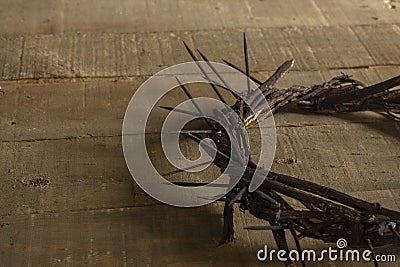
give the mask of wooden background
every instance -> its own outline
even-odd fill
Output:
[[[261,1],[190,1],[50,1],[0,0],[0,9],[0,166],[0,265],[8,266],[261,266],[256,257],[256,252],[266,244],[272,249],[275,245],[269,233],[245,231],[243,226],[263,223],[246,214],[235,211],[236,242],[216,249],[222,227],[222,205],[218,202],[201,208],[185,209],[162,205],[146,195],[133,181],[125,164],[121,144],[121,130],[124,113],[130,98],[145,79],[163,68],[190,60],[182,44],[182,40],[206,53],[211,60],[220,61],[222,57],[243,67],[242,32],[247,32],[252,73],[260,79],[265,79],[285,60],[295,58],[295,68],[280,82],[281,86],[296,84],[308,85],[320,83],[343,72],[369,85],[400,74],[400,3],[377,0],[335,1],[313,0]],[[400,124],[384,116],[370,112],[328,116],[290,109],[275,116],[278,142],[273,170],[320,183],[396,210],[400,210]],[[158,126],[168,112],[160,110],[149,125],[150,154],[161,172],[172,168],[160,156]],[[326,244],[305,239],[302,243],[304,248],[328,248]],[[364,266],[365,263],[325,263],[330,266]],[[165,100],[173,102],[185,98],[179,93]],[[185,150],[195,152],[198,148],[187,142]],[[377,251],[396,254],[399,263],[399,249]],[[215,176],[215,168],[205,172]],[[398,266],[393,263],[381,266]],[[309,264],[316,267],[322,263]]]

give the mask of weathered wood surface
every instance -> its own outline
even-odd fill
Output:
[[[101,77],[119,77],[151,75],[169,66],[191,60],[181,44],[183,40],[206,52],[210,60],[220,61],[222,57],[238,63],[243,63],[241,33],[246,30],[249,41],[249,53],[253,71],[272,71],[283,62],[291,58],[297,59],[294,69],[304,71],[326,69],[361,68],[370,66],[399,65],[400,59],[400,45],[398,41],[400,32],[400,24],[315,26],[304,26],[269,28],[248,28],[193,31],[189,32],[172,30],[158,33],[78,33],[31,35],[0,35],[0,73],[3,80],[48,78]]]
[[[400,74],[400,18],[398,9],[386,9],[382,1],[340,1],[336,4],[309,1],[290,1],[292,5],[267,1],[206,2],[200,9],[194,1],[181,1],[176,6],[165,2],[135,3],[135,8],[125,1],[117,7],[105,1],[97,3],[92,12],[77,4],[64,3],[55,7],[51,0],[46,6],[54,6],[54,13],[20,0],[0,10],[4,22],[0,27],[0,72],[1,76],[0,105],[0,263],[9,266],[40,266],[51,265],[72,266],[89,265],[118,266],[258,265],[255,254],[265,244],[274,247],[271,234],[240,230],[247,225],[258,225],[262,223],[246,214],[235,211],[236,243],[215,250],[222,226],[222,206],[218,203],[198,209],[180,209],[160,205],[141,191],[131,178],[123,158],[121,144],[121,125],[126,106],[130,98],[146,77],[165,67],[189,60],[180,40],[202,49],[211,60],[219,61],[222,57],[242,66],[242,31],[247,30],[252,70],[257,78],[264,78],[285,60],[295,57],[296,68],[279,83],[283,86],[298,84],[311,85],[327,80],[343,71],[368,85]],[[324,116],[297,110],[288,110],[276,116],[278,143],[273,170],[313,181],[370,201],[378,201],[385,207],[400,210],[400,124],[381,115],[368,112],[330,116]],[[152,116],[153,120],[149,127],[149,149],[158,169],[168,171],[173,170],[165,161],[156,159],[161,150],[157,143],[159,125],[168,112],[160,110]],[[185,98],[181,92],[162,100],[168,104],[177,103]],[[304,248],[322,248],[324,244],[304,239]],[[197,152],[197,147],[189,141],[184,148],[188,154]],[[204,172],[207,177],[215,175],[215,168]],[[78,17],[73,16],[74,10],[82,10]],[[27,10],[37,15],[32,17],[26,16]],[[176,13],[183,15],[177,24]]]

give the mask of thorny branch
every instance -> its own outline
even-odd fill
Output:
[[[288,251],[288,247],[285,234],[285,229],[289,229],[300,249],[299,238],[306,237],[323,240],[325,242],[335,242],[340,238],[345,238],[352,247],[367,247],[400,244],[400,212],[384,208],[377,203],[371,203],[354,197],[334,189],[322,186],[312,182],[282,174],[264,171],[258,174],[265,178],[261,186],[254,192],[247,191],[250,181],[258,166],[250,160],[240,182],[221,200],[225,201],[223,233],[219,245],[229,242],[234,241],[233,210],[233,204],[238,202],[241,211],[249,211],[253,216],[266,220],[270,226],[254,227],[248,227],[249,230],[271,230],[279,249]],[[396,119],[400,117],[396,114],[400,111],[400,87],[400,76],[370,86],[366,86],[347,75],[342,74],[322,84],[310,86],[297,86],[281,89],[275,87],[276,82],[289,71],[295,60],[289,60],[283,63],[269,79],[262,83],[250,75],[248,62],[246,38],[244,38],[245,71],[226,61],[229,65],[245,74],[250,79],[257,83],[269,105],[269,109],[263,106],[261,99],[251,98],[253,92],[248,84],[247,96],[257,108],[252,111],[238,95],[231,91],[236,97],[236,103],[231,106],[247,128],[251,127],[271,113],[275,113],[292,103],[313,111],[327,113],[336,113],[362,111],[386,112]],[[203,135],[213,140],[217,146],[217,153],[213,162],[223,172],[228,164],[232,142],[243,145],[239,136],[234,140],[229,140],[228,134],[219,124],[211,126],[212,130]],[[301,209],[293,207],[289,204],[288,199],[295,199],[305,207]],[[188,133],[196,142],[200,142],[202,134],[194,133]],[[194,61],[199,60],[185,43],[186,48]],[[216,87],[212,85],[220,100],[226,103]],[[214,68],[215,73],[225,87],[226,83]],[[179,182],[180,185],[193,186],[198,184]],[[202,58],[207,61],[206,57],[201,51],[197,50]],[[191,98],[186,89],[181,85],[186,94]],[[202,68],[202,73],[206,75]]]

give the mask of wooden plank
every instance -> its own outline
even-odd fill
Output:
[[[22,215],[1,218],[0,239],[0,255],[3,264],[19,266],[47,266],[51,265],[76,266],[177,266],[236,266],[259,266],[263,264],[270,266],[283,266],[276,258],[273,262],[257,262],[256,253],[267,244],[269,250],[274,248],[273,240],[269,232],[247,231],[240,230],[246,225],[260,225],[261,222],[241,213],[235,208],[236,241],[232,244],[216,248],[222,226],[221,215],[222,206],[213,205],[194,209],[185,209],[166,206],[156,206],[144,208],[133,208],[107,209],[92,211]],[[319,250],[328,248],[328,244],[302,239],[303,249],[312,249]],[[332,262],[326,259],[323,263],[332,266],[365,266],[365,262]],[[386,249],[378,250],[380,254],[389,253],[399,256],[399,251]],[[289,247],[294,249],[293,239],[289,238]],[[309,266],[320,266],[321,262],[314,263],[310,262]],[[383,266],[396,266],[396,263],[387,263]],[[336,248],[335,244],[330,244],[331,247]]]
[[[387,25],[386,27],[382,25],[366,25],[354,26],[352,27],[371,56],[377,64],[381,64],[381,62],[385,62],[385,64],[390,65],[390,64],[397,65],[400,61],[400,56],[398,52],[400,48],[400,29],[399,25],[393,24],[395,25]],[[371,31],[373,31],[373,35],[378,37],[376,38],[371,38]]]
[[[399,129],[379,121],[374,124],[370,123],[331,125],[308,127],[288,127],[278,128],[278,143],[275,160],[276,165],[273,165],[273,170],[310,180],[345,192],[360,191],[366,191],[400,188],[400,181],[398,180],[399,166]]]
[[[24,42],[24,38],[20,36],[14,37],[16,36],[0,36],[0,47],[2,48],[0,54],[0,75],[1,73],[0,79],[17,79],[20,75],[21,69],[21,65],[23,58],[23,54],[24,48],[23,44]]]
[[[390,23],[399,20],[399,14],[398,10],[389,8],[390,3],[396,6],[395,2],[375,1],[371,0],[363,1],[365,0],[347,1],[343,0],[335,1],[314,0],[315,5],[319,8],[329,25],[371,25],[378,26],[379,24]]]
[[[3,214],[59,211],[147,205],[155,202],[133,183],[126,168],[121,149],[121,125],[126,106],[135,89],[144,79],[109,81],[52,82],[31,84],[10,82],[1,84],[5,93],[2,97],[2,132],[1,152],[4,156],[1,171],[5,181],[1,201],[5,203],[12,199],[11,205],[4,205]],[[277,124],[278,144],[273,170],[308,179],[347,192],[369,190],[386,190],[399,188],[398,140],[399,130],[397,123],[375,113],[361,113],[326,116],[290,109],[274,116]],[[284,79],[282,86],[298,83],[305,84],[320,82],[337,73],[333,70],[326,72],[293,72]],[[396,68],[380,68],[346,70],[368,83],[376,82],[396,74]],[[172,166],[158,156],[163,154],[158,145],[159,135],[148,135],[150,155],[159,171],[166,172],[173,170]],[[167,111],[155,111],[150,119],[149,133],[158,133]],[[164,104],[173,105],[186,99],[182,92],[168,95]],[[211,168],[199,177],[195,175],[186,176],[188,180],[215,177],[216,171]],[[197,146],[188,142],[184,149],[188,155],[196,155]],[[44,186],[30,186],[31,182],[41,178],[50,182]],[[193,91],[194,96],[203,96],[202,91]],[[181,179],[185,176],[180,174],[170,179]],[[256,139],[253,147],[259,147]],[[252,132],[252,140],[257,134]],[[45,199],[55,199],[49,203]]]
[[[1,175],[2,185],[0,201],[2,205],[1,215],[9,214],[34,213],[74,210],[80,210],[141,205],[154,202],[144,201],[135,204],[134,199],[139,198],[144,195],[138,187],[133,185],[133,181],[126,167],[121,148],[121,137],[113,138],[89,138],[70,140],[66,139],[49,141],[33,142],[1,143]],[[144,200],[149,200],[148,196]]]
[[[136,44],[135,34],[77,34],[75,35],[43,35],[29,36],[24,39],[24,53],[21,69],[20,79],[28,78],[77,77],[121,76],[132,75],[136,75],[138,67],[138,54]]]
[[[0,28],[0,33],[9,34],[53,34],[77,32],[116,32],[120,33],[131,32],[165,32],[173,28],[180,31],[194,31],[225,29],[261,28],[270,27],[303,26],[340,25],[356,25],[390,23],[399,23],[399,13],[397,9],[387,9],[382,1],[368,0],[326,2],[321,0],[306,0],[278,2],[272,0],[254,1],[242,1],[238,0],[230,1],[223,0],[215,1],[203,1],[187,0],[171,3],[157,0],[132,2],[127,0],[119,1],[117,5],[105,0],[100,0],[94,3],[83,1],[63,1],[59,5],[49,0],[34,4],[21,0],[15,1],[7,0],[0,3],[0,15],[3,19]]]
[[[279,82],[280,86],[321,83],[343,71],[368,85],[399,74],[399,9],[386,9],[383,2],[374,0],[336,1],[305,0],[284,2],[269,1],[205,1],[185,0],[173,3],[166,1],[120,1],[117,5],[109,1],[71,1],[31,3],[23,0],[0,2],[0,28],[0,115],[0,263],[5,266],[150,266],[260,266],[255,253],[265,245],[275,248],[271,233],[243,231],[244,226],[265,224],[246,213],[241,213],[235,208],[236,243],[216,249],[222,226],[222,204],[218,203],[195,209],[184,209],[161,205],[142,191],[133,180],[125,164],[121,144],[121,123],[130,98],[146,77],[168,66],[190,60],[182,45],[182,39],[206,53],[211,60],[220,61],[221,56],[243,67],[242,32],[246,31],[249,41],[251,69],[257,77],[264,79],[287,58],[296,58],[295,70]],[[273,170],[317,182],[393,209],[400,209],[399,123],[372,112],[325,116],[289,108],[276,116],[278,142]],[[155,109],[148,126],[147,147],[154,165],[163,173],[174,169],[163,157],[158,132],[167,112]],[[213,167],[199,174],[171,176],[171,180],[201,181],[213,179],[219,172]],[[199,154],[197,144],[182,139],[183,154],[193,157]],[[173,105],[185,99],[184,94],[177,90],[167,95],[162,104]],[[327,249],[327,244],[303,238],[302,248]],[[364,262],[357,263],[323,262],[330,266],[365,266]],[[195,96],[214,95],[193,85],[190,89]],[[254,148],[259,147],[256,131],[250,130]],[[399,249],[378,251],[394,254],[399,258]],[[280,262],[274,261],[270,266],[283,266]],[[308,266],[320,266],[322,263],[312,263]],[[289,239],[290,247],[294,248],[293,240]],[[398,266],[394,263],[384,266]]]
[[[127,34],[107,33],[51,35],[35,35],[23,37],[2,37],[1,41],[4,48],[0,53],[0,72],[3,80],[18,79],[93,77],[121,77],[143,75],[151,75],[171,65],[191,60],[181,43],[183,39],[208,55],[210,60],[219,61],[222,57],[240,66],[243,66],[242,30],[217,30],[213,31],[176,32]],[[332,26],[269,28],[248,30],[249,48],[251,67],[252,71],[272,71],[283,62],[291,58],[296,58],[295,70],[305,71],[388,65],[398,65],[398,58],[399,28],[398,24],[383,24],[375,26]],[[387,41],[382,44],[382,38]]]
[[[10,203],[2,208],[1,214],[27,214],[31,213],[133,206],[146,206],[155,202],[134,183],[126,167],[122,152],[121,136],[114,137],[86,137],[52,140],[12,142],[1,142],[2,161],[1,168],[3,187],[0,199],[2,203]],[[272,170],[292,175],[309,180],[347,192],[400,189],[400,183],[398,179],[400,154],[398,137],[399,129],[394,127],[395,123],[387,120],[381,120],[374,123],[352,123],[281,127],[277,127],[277,138],[278,142],[274,164]],[[175,170],[162,155],[162,149],[159,143],[159,135],[155,134],[146,136],[148,153],[154,165],[161,174]],[[216,179],[220,173],[214,166],[202,172],[186,175],[182,173],[170,176],[169,180],[202,181],[210,181]],[[182,145],[183,154],[194,156],[199,153],[197,145],[190,140],[184,139]],[[256,132],[250,131],[254,156],[257,157],[259,144],[255,138]]]
[[[94,81],[86,82],[72,82],[24,84],[14,83],[1,83],[5,95],[0,95],[2,102],[1,108],[3,112],[1,128],[3,133],[2,140],[19,140],[51,139],[76,137],[120,135],[122,122],[125,110],[134,91],[143,81],[143,77],[132,81],[128,80],[116,83],[112,80],[105,82]]]
[[[208,207],[197,209],[182,209],[165,206],[155,206],[150,208],[127,208],[77,212],[45,214],[35,214],[23,216],[2,217],[1,221],[5,224],[0,230],[1,236],[0,251],[3,264],[30,266],[45,266],[61,264],[65,266],[92,266],[100,264],[104,266],[168,266],[172,266],[186,262],[192,262],[198,266],[212,262],[221,263],[247,262],[246,249],[240,252],[239,248],[226,248],[219,251],[220,255],[236,251],[235,259],[226,259],[208,254],[215,250],[215,246],[221,225],[221,215],[214,212]],[[251,262],[256,262],[253,256]]]
[[[130,79],[87,80],[48,82],[25,83],[17,82],[6,82],[0,83],[4,94],[0,94],[1,103],[0,110],[2,114],[0,128],[3,132],[1,141],[21,141],[86,137],[91,136],[112,136],[121,135],[121,125],[128,104],[132,96],[139,86],[146,80],[142,76]],[[379,67],[374,68],[300,72],[296,71],[291,72],[280,81],[278,85],[282,87],[299,84],[304,85],[319,84],[337,75],[342,71],[367,84],[372,84],[392,77],[398,74],[398,67]],[[292,112],[286,112],[284,116],[276,114],[276,123],[278,127],[317,125],[323,125],[327,124],[336,125],[349,123],[348,118],[353,118],[353,122],[371,122],[384,117],[377,115],[363,115],[359,113],[351,115],[320,116],[313,113]],[[158,132],[168,112],[159,108],[155,107],[150,116],[147,130],[150,134]],[[158,105],[175,106],[187,99],[181,90],[177,89],[167,94]],[[216,97],[208,86],[188,86],[194,96],[199,97],[203,96]],[[266,79],[271,72],[258,73],[259,79]],[[224,94],[227,98],[229,94]]]

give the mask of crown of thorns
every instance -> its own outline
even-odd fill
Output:
[[[234,241],[233,212],[233,205],[238,204],[241,212],[249,211],[251,215],[267,221],[270,225],[262,226],[247,226],[248,230],[271,230],[279,249],[289,251],[285,233],[286,229],[293,235],[297,249],[301,254],[301,246],[299,241],[303,236],[330,243],[344,237],[352,247],[366,247],[373,251],[374,247],[400,244],[400,212],[381,207],[380,203],[371,203],[351,196],[342,192],[302,179],[274,172],[259,172],[258,175],[263,175],[264,181],[260,187],[252,193],[248,191],[249,182],[256,169],[263,169],[250,160],[238,184],[220,200],[225,202],[223,215],[224,221],[222,236],[218,245]],[[373,111],[385,113],[395,120],[399,120],[400,104],[400,88],[394,88],[400,84],[400,76],[367,87],[360,82],[343,73],[322,84],[310,86],[294,86],[286,88],[275,88],[276,82],[293,67],[294,60],[285,61],[264,83],[250,75],[246,37],[244,33],[244,49],[245,67],[244,71],[230,62],[223,60],[228,65],[246,75],[248,79],[256,83],[270,107],[259,105],[256,110],[251,110],[243,100],[244,95],[236,93],[223,79],[201,51],[197,50],[202,60],[206,61],[220,81],[212,81],[189,46],[184,42],[185,47],[220,100],[227,103],[219,90],[228,90],[236,100],[231,107],[237,114],[247,129],[257,123],[257,121],[277,112],[291,104],[317,112],[328,113],[339,113],[361,111]],[[198,131],[186,130],[182,132],[198,143],[205,137],[212,139],[216,145],[217,153],[213,162],[223,172],[228,164],[231,145],[250,146],[238,136],[236,140],[230,140],[225,130],[218,124],[204,117],[210,129]],[[183,186],[201,186],[205,183],[176,182],[175,184]],[[302,209],[293,207],[287,199],[293,199],[302,204]],[[186,87],[180,83],[180,87],[191,100],[195,101]],[[245,96],[250,98],[253,91],[249,85]],[[171,107],[161,107],[176,112],[182,112]],[[167,176],[184,170],[180,170],[163,175]],[[252,101],[259,101],[254,97]]]

